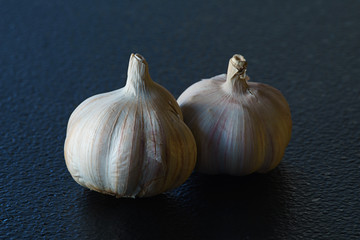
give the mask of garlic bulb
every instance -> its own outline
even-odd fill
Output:
[[[110,92],[93,96],[87,99],[76,108],[69,119],[64,149],[67,168],[76,182],[83,186],[95,191],[120,197],[146,197],[155,195],[179,186],[187,179],[194,169],[196,161],[196,145],[192,133],[183,121],[182,113],[175,99],[165,88],[154,82],[150,77],[147,63],[141,55],[132,53],[129,62],[127,82],[123,88]]]
[[[291,136],[292,121],[289,106],[282,94],[277,89],[265,84],[247,81],[246,71],[247,63],[244,57],[240,55],[234,55],[229,62],[227,74],[218,75],[212,78],[203,80],[194,84],[184,91],[177,100],[183,112],[185,122],[192,131],[197,144],[198,154],[196,170],[203,173],[214,174],[245,175],[255,172],[266,172],[274,168],[280,163]]]

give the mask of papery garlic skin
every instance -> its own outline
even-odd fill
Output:
[[[255,172],[267,172],[276,167],[280,162],[291,137],[292,123],[289,105],[279,90],[265,84],[247,81],[246,71],[247,63],[244,57],[240,55],[234,55],[230,60],[227,74],[223,74],[197,82],[184,91],[177,100],[183,113],[185,123],[189,126],[195,138],[198,150],[196,170],[203,173],[214,174],[246,175]]]
[[[174,97],[164,88],[151,80],[148,70],[148,64],[140,54],[132,54],[129,61],[128,76],[126,86],[120,89],[107,93],[96,95],[87,99],[79,105],[71,115],[68,124],[64,150],[67,168],[76,182],[85,187],[102,193],[114,195],[118,197],[146,197],[156,195],[181,185],[190,175],[195,167],[196,159],[196,145],[192,133],[183,121],[182,113]]]

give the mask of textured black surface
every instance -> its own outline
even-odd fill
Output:
[[[360,2],[355,0],[333,1],[250,1],[135,1],[55,1],[36,0],[30,1],[0,0],[0,89],[1,125],[0,159],[0,239],[234,239],[360,239],[360,233],[360,33]],[[74,108],[88,96],[122,87],[125,82],[128,59],[131,52],[140,52],[149,61],[151,77],[178,97],[183,90],[194,82],[226,71],[228,59],[235,53],[242,53],[248,61],[248,72],[252,80],[267,83],[281,90],[291,106],[293,121],[293,135],[282,163],[273,171],[264,175],[255,174],[247,177],[206,176],[194,173],[182,187],[168,193],[149,199],[117,199],[84,189],[73,181],[65,166],[63,147],[67,121]]]

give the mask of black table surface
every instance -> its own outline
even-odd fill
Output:
[[[0,239],[360,239],[360,1],[351,0],[337,1],[314,0],[292,1],[249,0],[237,1],[198,0],[194,1],[102,1],[98,0],[56,1],[36,0],[30,1],[0,0],[0,105],[1,109],[0,176]],[[77,105],[90,96],[124,87],[129,56],[136,52],[142,54],[149,62],[151,78],[165,87],[177,98],[187,87],[199,80],[226,72],[229,57],[236,53],[243,54],[248,61],[248,73],[252,81],[267,83],[279,89],[287,99],[291,108],[293,123],[292,137],[280,166],[266,174],[253,174],[245,177],[211,176],[195,173],[180,187],[155,197],[142,199],[118,199],[91,191],[80,186],[71,178],[64,161],[63,148],[68,118]]]

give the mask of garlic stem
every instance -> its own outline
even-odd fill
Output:
[[[226,82],[224,85],[225,90],[227,90],[231,92],[235,92],[239,93],[244,92],[248,89],[248,85],[246,82],[246,76],[247,64],[246,60],[242,55],[236,54],[229,60],[229,61],[227,73]]]
[[[135,54],[131,54],[129,62],[128,73],[127,80],[125,88],[130,92],[132,92],[136,95],[141,91],[145,89],[148,84],[152,82],[152,80],[149,74],[149,70],[148,65],[144,57],[137,53]]]

